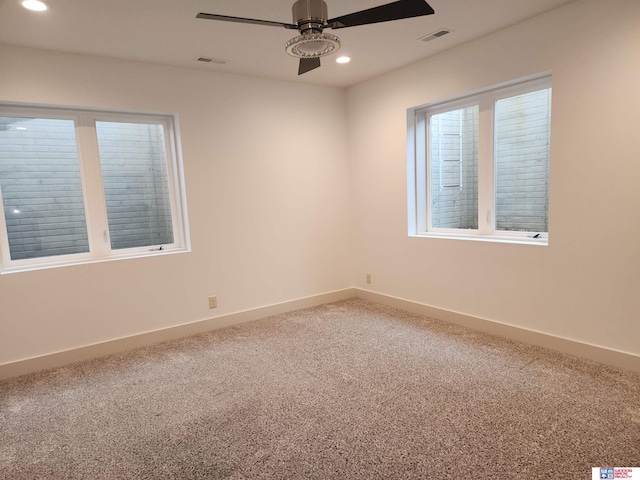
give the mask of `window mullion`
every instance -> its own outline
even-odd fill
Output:
[[[179,170],[178,165],[178,154],[177,141],[173,124],[166,120],[163,123],[165,137],[165,149],[167,161],[167,172],[169,187],[170,202],[172,222],[174,227],[173,232],[174,236],[173,241],[176,246],[182,247],[187,243],[183,233],[185,230],[185,225],[182,220],[187,218],[182,213],[183,206],[186,199],[179,194],[183,189],[180,183],[183,176]]]
[[[77,132],[79,153],[81,160],[81,171],[85,202],[85,207],[90,250],[92,256],[105,256],[109,254],[110,250],[109,234],[106,205],[103,185],[95,124],[94,119],[88,115],[82,115],[77,118]]]
[[[416,213],[417,227],[417,232],[425,232],[431,229],[431,210],[428,206],[430,199],[429,195],[431,178],[430,174],[430,170],[427,166],[427,162],[415,162],[415,185],[417,202],[415,203],[417,211]],[[416,132],[415,155],[419,158],[427,158],[429,149],[428,120],[427,116],[424,112],[420,112],[416,118]]]
[[[480,234],[492,234],[495,230],[495,206],[494,151],[494,99],[489,97],[485,97],[480,100],[479,107],[479,150],[478,154],[479,158],[478,163],[478,230]]]

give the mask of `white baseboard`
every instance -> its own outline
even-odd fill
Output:
[[[640,373],[640,356],[631,353],[619,351],[600,346],[580,342],[486,319],[443,309],[415,302],[362,289],[355,288],[355,296],[362,299],[416,313],[477,330],[530,344],[569,354],[619,368]]]
[[[404,299],[356,288],[345,289],[293,300],[203,320],[152,331],[73,349],[21,360],[0,365],[0,380],[27,374],[145,346],[164,341],[171,340],[264,318],[275,315],[355,297],[412,312],[493,334],[588,359],[616,367],[640,373],[640,356],[603,347],[580,342],[457,312],[447,310]]]
[[[203,320],[152,331],[77,348],[25,359],[0,365],[0,380],[70,364],[161,342],[180,338],[217,329],[260,319],[296,310],[334,302],[354,297],[355,293],[353,287],[341,290],[334,291],[275,304]]]

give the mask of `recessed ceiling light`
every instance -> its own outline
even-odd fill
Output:
[[[26,129],[28,128],[19,126],[14,128],[16,128],[16,130],[28,130]]]
[[[45,3],[39,0],[22,0],[21,5],[25,8],[34,11],[45,11],[48,9],[48,5]]]
[[[342,57],[338,57],[336,60],[337,63],[344,64],[350,62],[350,57],[344,56],[340,56]]]

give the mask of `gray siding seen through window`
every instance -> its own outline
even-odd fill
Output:
[[[542,90],[496,101],[495,123],[496,217],[496,229],[511,231],[548,232],[548,186],[550,151],[551,105],[551,89]]]
[[[0,184],[11,260],[19,260],[88,252],[89,249],[74,120],[13,117],[0,117]]]
[[[98,121],[96,125],[111,244],[112,249],[120,249],[145,246],[159,246],[173,243],[173,234],[170,196],[167,171],[167,160],[163,126],[158,124],[126,123]]]
[[[431,182],[432,226],[437,228],[478,229],[478,120],[479,110],[476,105],[466,108],[445,112],[431,116],[430,121]]]

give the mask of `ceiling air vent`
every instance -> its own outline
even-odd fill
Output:
[[[206,63],[222,64],[226,64],[228,62],[227,60],[209,57],[198,57],[197,56],[196,61]]]
[[[447,29],[441,29],[437,31],[424,36],[420,38],[419,37],[419,41],[426,42],[428,42],[436,39],[446,35],[452,32],[451,30]]]

